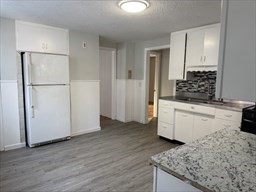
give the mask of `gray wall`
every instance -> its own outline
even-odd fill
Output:
[[[0,18],[0,54],[1,52],[0,59],[0,64],[1,68],[0,69],[1,73],[0,74],[1,80],[17,80],[17,71],[16,52],[16,47],[15,28],[15,21],[13,20],[8,19],[4,18]]]
[[[169,96],[173,95],[173,93],[174,81],[168,79],[169,67],[169,49],[163,49],[165,50],[161,50],[161,56],[160,79],[160,91],[159,96],[161,97],[165,96]]]
[[[140,80],[144,79],[144,52],[145,48],[154,47],[158,46],[169,45],[170,41],[170,37],[169,35],[164,37],[152,40],[147,41],[139,42],[136,43],[134,48],[135,52],[134,65],[134,79]]]
[[[99,80],[99,37],[98,35],[88,34],[87,33],[70,30],[69,33],[69,41],[70,63],[70,79],[73,80]],[[86,48],[82,48],[82,43],[86,41]]]
[[[132,80],[134,76],[134,57],[135,51],[134,53],[135,48],[135,44],[131,42],[124,42],[118,44],[117,55],[117,79],[127,79],[128,77],[128,70],[132,70]]]
[[[117,48],[118,44],[110,40],[100,36],[99,39],[99,43],[100,47],[106,47],[113,48]]]

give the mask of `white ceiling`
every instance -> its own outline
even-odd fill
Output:
[[[119,0],[1,0],[1,5],[0,16],[3,17],[22,20],[59,27],[77,30],[100,35],[115,42],[145,40],[161,37],[168,34],[173,31],[219,22],[220,18],[221,4],[221,0],[149,0],[151,6],[145,11],[138,14],[130,14],[123,11],[117,6]]]

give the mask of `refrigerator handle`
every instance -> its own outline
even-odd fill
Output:
[[[29,88],[29,102],[31,110],[31,117],[34,118],[35,116],[34,111],[33,96],[33,88],[31,85]]]
[[[31,85],[32,84],[31,81],[31,54],[29,53],[27,53],[26,56],[27,72],[28,84]]]

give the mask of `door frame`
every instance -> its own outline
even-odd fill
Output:
[[[142,102],[142,112],[141,116],[143,121],[142,122],[143,124],[147,124],[149,122],[148,119],[148,109],[147,111],[148,106],[149,88],[149,61],[150,51],[157,51],[162,49],[166,49],[170,48],[170,45],[168,44],[164,45],[158,46],[146,48],[144,50],[144,82],[142,92],[142,100],[144,100],[144,102]]]
[[[159,95],[160,75],[161,56],[160,52],[158,51],[150,51],[150,57],[155,57],[155,72],[154,77],[155,75],[154,88],[154,98],[153,113],[153,117],[157,117],[158,111],[158,101]],[[149,78],[150,80],[150,76],[149,74]]]
[[[111,89],[112,97],[112,104],[111,119],[115,120],[116,118],[116,114],[117,108],[116,110],[117,105],[116,100],[117,102],[116,95],[117,90],[116,75],[116,70],[117,50],[114,48],[104,47],[100,46],[102,47],[99,47],[99,51],[102,50],[104,50],[111,51],[112,55],[112,72],[111,70],[112,74],[112,91]]]

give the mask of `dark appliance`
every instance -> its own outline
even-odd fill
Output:
[[[242,122],[241,131],[247,132],[249,133],[256,134],[256,104],[255,106],[251,106],[243,109]]]

